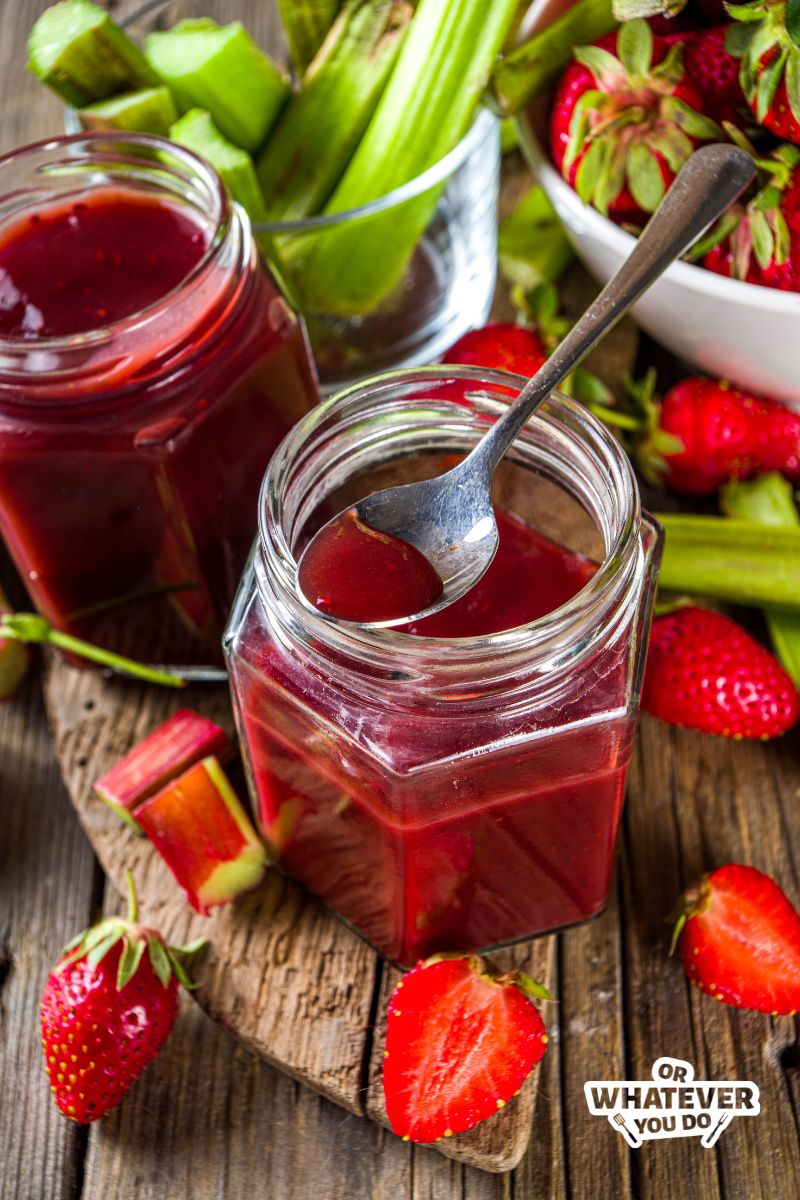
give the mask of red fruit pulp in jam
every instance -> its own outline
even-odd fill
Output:
[[[412,545],[395,536],[371,527],[359,519],[355,509],[349,509],[326,524],[312,539],[302,557],[298,574],[299,586],[308,600],[324,614],[356,622],[386,621],[424,611],[439,598],[443,589],[442,581],[426,557]]]
[[[177,662],[219,660],[221,631],[255,532],[258,490],[270,456],[289,428],[318,398],[302,331],[270,278],[233,237],[230,251],[199,266],[211,236],[201,214],[159,195],[108,184],[25,211],[0,226],[0,335],[20,339],[34,368],[6,376],[0,364],[0,530],[39,610],[62,629],[138,657]],[[37,338],[101,330],[104,337],[57,359],[64,372],[48,383],[36,352]]]
[[[588,677],[556,706],[518,716],[502,694],[494,707],[477,711],[459,707],[456,696],[433,712],[402,701],[341,695],[286,657],[254,619],[244,626],[234,673],[263,828],[286,869],[312,889],[388,957],[405,965],[438,950],[479,949],[585,919],[602,910],[608,895],[633,723],[624,706],[628,645],[605,649]],[[541,618],[574,596],[595,572],[593,563],[560,547],[513,516],[498,511],[500,546],[491,567],[468,595],[439,613],[403,628],[408,634],[453,638],[493,633]]]
[[[207,247],[208,237],[198,224],[175,205],[149,199],[144,195],[103,190],[71,204],[42,210],[14,222],[0,239],[0,336],[57,337],[86,332],[141,312],[177,286],[201,259]]]

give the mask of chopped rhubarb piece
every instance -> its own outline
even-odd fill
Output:
[[[143,804],[135,813],[141,826],[172,872],[193,908],[204,916],[214,906],[226,903],[257,886],[263,878],[267,861],[266,851],[216,758],[208,756]]]
[[[232,756],[233,748],[226,734],[208,718],[188,709],[181,709],[137,745],[95,783],[95,792],[125,821],[138,830],[138,824],[133,814],[137,807],[190,767],[211,754],[225,760]]]
[[[29,663],[29,652],[27,646],[15,639],[0,636],[0,701],[10,699],[17,691],[27,671]],[[4,593],[0,587],[0,617],[13,612]]]

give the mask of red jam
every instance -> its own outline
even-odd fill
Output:
[[[283,653],[250,610],[233,658],[234,680],[263,829],[287,870],[320,896],[389,958],[407,965],[434,951],[483,948],[580,921],[600,912],[607,898],[634,722],[624,703],[628,667],[628,643],[607,650],[588,680],[552,711],[516,718],[507,700],[477,714],[459,708],[453,697],[437,712],[351,695],[346,700]],[[524,624],[553,610],[575,595],[594,573],[594,564],[558,546],[514,517],[499,512],[500,545],[493,564],[472,592],[442,612],[408,626],[408,634],[453,638],[487,634]]]
[[[372,528],[359,519],[355,509],[349,509],[329,522],[312,538],[301,559],[298,580],[302,592],[313,605],[325,614],[353,622],[381,622],[422,612],[436,602],[443,590],[442,581],[426,557],[412,545],[388,533]]]
[[[0,529],[39,611],[64,630],[136,656],[164,661],[219,661],[220,634],[255,532],[258,490],[270,456],[289,428],[317,399],[316,385],[301,327],[243,240],[236,215],[204,259],[212,232],[195,209],[160,193],[109,185],[90,186],[78,197],[26,209],[0,228],[0,338],[8,339],[0,349]],[[37,346],[41,337],[84,335],[77,341]]]
[[[80,201],[35,212],[0,229],[0,336],[57,337],[90,331],[143,311],[181,283],[201,259],[208,245],[208,234],[178,206],[140,194],[108,188],[92,193]]]

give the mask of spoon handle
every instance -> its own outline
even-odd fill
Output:
[[[473,450],[463,465],[483,466],[489,482],[498,464],[528,418],[596,344],[623,316],[659,275],[687,250],[742,192],[755,176],[754,162],[747,153],[735,146],[712,144],[697,150],[684,166],[640,236],[629,256],[537,373],[525,386],[514,403]]]

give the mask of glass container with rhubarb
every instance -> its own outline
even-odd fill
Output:
[[[149,135],[100,133],[61,138],[20,150],[0,159],[0,530],[39,611],[59,629],[128,655],[161,662],[212,663],[218,660],[220,634],[256,528],[254,507],[268,458],[296,419],[317,401],[316,379],[301,325],[257,255],[247,216],[232,202],[214,170],[190,151]]]
[[[319,406],[286,439],[268,467],[260,502],[260,537],[241,586],[224,641],[255,811],[278,861],[391,961],[406,965],[439,950],[483,950],[585,920],[603,911],[611,884],[615,844],[634,732],[660,545],[659,528],[642,512],[631,467],[616,442],[592,415],[567,398],[552,398],[529,422],[497,472],[493,496],[501,535],[496,559],[478,584],[460,600],[428,618],[390,628],[365,628],[315,610],[298,595],[297,564],[305,545],[324,522],[381,487],[432,477],[464,457],[523,384],[517,376],[468,368],[443,367],[385,375]],[[330,562],[340,606],[380,592],[380,579],[360,577],[359,554],[344,545],[342,573]]]

